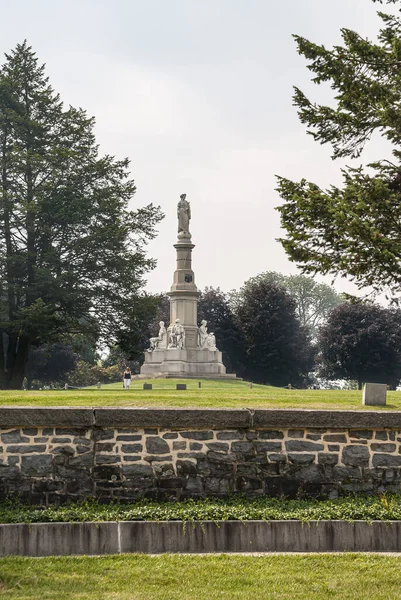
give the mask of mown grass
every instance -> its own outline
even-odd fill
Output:
[[[10,557],[0,559],[0,596],[12,600],[208,600],[323,600],[330,599],[353,600],[392,600],[401,598],[400,572],[401,558],[396,556],[384,556],[369,554],[287,555],[266,556],[216,555],[160,555],[156,556],[130,555],[95,557],[54,557],[37,559]]]
[[[377,520],[401,520],[401,495],[379,495],[375,496],[353,496],[330,500],[302,499],[290,500],[264,497],[255,499],[238,496],[227,499],[191,499],[180,502],[158,502],[147,500],[140,500],[134,503],[124,504],[114,503],[102,504],[92,500],[64,506],[37,507],[20,503],[14,500],[0,503],[0,523],[70,522],[101,521],[183,521],[189,523],[199,521],[208,521],[289,520],[296,519],[305,522],[316,520],[345,520],[349,521],[362,520],[370,521]]]
[[[362,392],[355,390],[291,390],[254,384],[250,389],[248,382],[232,381],[200,380],[202,388],[198,388],[198,380],[154,379],[152,390],[143,390],[143,381],[133,381],[131,390],[122,390],[122,384],[108,384],[99,389],[89,388],[77,390],[11,391],[0,391],[0,406],[111,406],[156,407],[243,408],[297,408],[339,410],[364,410],[373,408],[362,406]],[[373,407],[380,410],[401,410],[401,392],[388,392],[386,407]],[[176,391],[176,383],[187,383],[187,391]]]

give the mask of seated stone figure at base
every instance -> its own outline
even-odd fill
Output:
[[[216,338],[213,332],[210,332],[212,333],[208,334],[206,342],[206,348],[211,351],[217,351],[216,342]]]
[[[176,319],[174,325],[171,327],[169,337],[169,344],[168,348],[170,349],[174,348],[183,349],[185,348],[185,330],[179,319]]]
[[[157,349],[167,349],[167,331],[165,325],[162,320],[159,324],[160,330],[159,328],[159,333],[157,337],[150,338],[150,347],[148,348],[148,352],[152,352]]]
[[[207,349],[207,343],[208,335],[207,326],[207,322],[206,320],[202,320],[200,326],[198,330],[198,347],[201,349]]]

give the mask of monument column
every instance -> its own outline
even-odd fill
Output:
[[[191,235],[189,231],[189,223],[191,215],[190,210],[190,205],[186,199],[186,195],[182,194],[177,208],[178,224],[178,237],[177,242],[174,246],[177,252],[176,267],[171,288],[168,294],[170,298],[170,326],[174,325],[177,319],[178,319],[185,330],[185,349],[191,350],[197,348],[197,334],[198,330],[197,321],[197,310],[198,292],[195,282],[195,277],[192,267],[192,250],[195,246],[191,241]]]

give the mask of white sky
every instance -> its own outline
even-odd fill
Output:
[[[312,99],[330,101],[330,93],[310,84],[305,62],[297,53],[291,34],[296,33],[325,46],[340,43],[340,27],[351,28],[366,36],[374,37],[378,30],[377,5],[365,0],[153,0],[0,0],[0,52],[7,52],[26,37],[47,69],[51,84],[67,104],[83,107],[97,119],[96,134],[103,152],[129,158],[138,190],[131,207],[151,203],[160,204],[166,216],[159,228],[159,236],[149,247],[150,254],[158,260],[158,266],[148,277],[148,290],[154,292],[170,289],[175,264],[176,206],[180,194],[185,192],[192,208],[191,232],[194,244],[193,263],[198,287],[219,286],[225,291],[240,287],[245,280],[263,271],[297,272],[275,238],[280,237],[279,214],[273,208],[282,202],[276,192],[275,174],[297,179],[305,177],[323,186],[339,182],[340,162],[330,160],[330,147],[321,147],[306,135],[292,104],[292,86],[297,85]],[[383,144],[379,141],[371,144],[357,164],[383,156]],[[353,286],[342,279],[335,286],[340,291],[354,291]]]

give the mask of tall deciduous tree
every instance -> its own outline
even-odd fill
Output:
[[[308,375],[313,365],[313,353],[308,333],[298,320],[296,313],[296,304],[284,287],[276,283],[262,280],[247,287],[237,308],[237,318],[245,339],[246,360],[245,375],[248,379],[261,383],[267,383],[278,386],[285,386],[289,384],[298,387],[302,387],[306,384]]]
[[[385,383],[395,388],[401,380],[401,310],[385,308],[375,305],[361,303],[357,304],[343,303],[332,311],[326,324],[320,330],[318,338],[318,355],[319,375],[328,379],[339,379],[357,380],[361,389],[363,382]]]
[[[297,315],[302,325],[310,330],[313,335],[316,335],[318,327],[326,320],[331,309],[343,302],[342,297],[330,286],[326,284],[317,282],[314,278],[299,274],[297,275],[285,275],[281,273],[272,271],[268,271],[251,278],[247,281],[239,292],[231,295],[231,302],[235,303],[239,302],[244,291],[249,287],[263,281],[277,283],[283,286],[295,301]]]
[[[133,212],[127,209],[135,190],[134,182],[129,179],[128,160],[117,160],[110,155],[99,156],[93,130],[95,122],[81,109],[65,108],[57,94],[52,90],[35,54],[24,42],[8,55],[0,73],[0,388],[20,388],[30,347],[35,344],[51,341],[66,332],[92,331],[107,337],[123,322],[133,299],[143,284],[143,276],[155,264],[145,256],[144,244],[155,235],[154,227],[161,217],[160,211],[151,205]]]
[[[388,288],[393,292],[399,292],[401,281],[401,130],[400,108],[401,104],[401,16],[378,12],[382,25],[377,42],[371,42],[354,31],[342,29],[343,44],[330,49],[295,35],[299,53],[306,58],[316,84],[329,83],[335,95],[334,106],[319,105],[308,99],[300,89],[295,89],[294,102],[298,109],[299,117],[315,140],[322,144],[331,144],[334,157],[356,158],[360,156],[366,144],[375,133],[387,139],[393,147],[393,161],[378,160],[366,169],[362,167],[343,169],[343,186],[321,189],[317,184],[304,180],[296,182],[280,177],[278,190],[285,203],[279,207],[282,224],[288,235],[281,241],[290,258],[308,273],[328,273],[351,277],[359,287],[370,285],[379,290]],[[399,0],[391,0],[387,3],[400,4]]]

